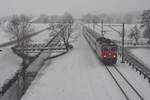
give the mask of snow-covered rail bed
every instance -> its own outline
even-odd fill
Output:
[[[149,85],[148,80],[146,80],[142,77],[145,77],[143,75],[139,75],[136,71],[131,68],[131,66],[129,66],[129,65],[125,63],[121,63],[121,59],[119,58],[118,62],[116,66],[116,67],[128,81],[136,90],[143,98],[145,100],[149,100],[150,95],[149,97],[150,89],[150,83]],[[136,100],[138,99],[134,99],[132,100]]]
[[[124,94],[125,99],[130,100],[149,100],[149,96],[148,94],[150,90],[150,84],[148,84],[148,82],[143,79],[145,78],[142,78],[142,80],[140,75],[136,75],[138,74],[134,71],[132,69],[129,65],[120,63],[121,61],[119,57],[116,67],[119,69],[122,68],[124,69],[120,70],[122,71],[118,73],[116,70],[111,67],[108,67],[108,70],[110,69],[110,72],[108,71],[109,72],[113,78],[111,79],[115,82],[114,83],[118,84],[115,86],[120,88],[117,88],[121,90],[119,91],[122,92],[123,96]],[[119,75],[119,73],[123,73],[124,74]],[[126,76],[127,74],[129,76]],[[125,73],[126,75],[124,75]],[[144,87],[143,85],[144,83]]]
[[[134,87],[128,80],[120,71],[115,65],[108,66],[106,65],[105,64],[106,68],[110,74],[117,85],[127,100],[144,100],[144,98],[142,96]]]

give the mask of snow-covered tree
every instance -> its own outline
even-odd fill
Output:
[[[131,40],[135,40],[135,45],[138,44],[138,41],[140,37],[140,31],[137,26],[136,24],[130,31],[130,34],[128,36]]]
[[[141,18],[142,16],[141,21],[141,28],[145,29],[144,30],[144,37],[149,39],[149,42],[147,43],[150,43],[150,10],[144,10],[142,15]]]

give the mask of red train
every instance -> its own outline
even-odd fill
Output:
[[[116,64],[117,60],[117,45],[112,41],[111,40],[100,36],[101,35],[97,33],[92,31],[92,30],[89,29],[85,27],[86,30],[83,32],[85,32],[84,35],[87,40],[91,46],[96,52],[99,57],[103,62],[103,63],[108,64]]]

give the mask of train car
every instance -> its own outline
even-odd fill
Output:
[[[96,49],[95,49],[97,54],[102,60],[104,63],[115,64],[116,64],[117,60],[117,45],[109,39],[108,39],[101,37],[99,38],[97,38],[96,45]]]
[[[95,32],[93,32],[89,29],[85,29],[87,30],[85,34],[84,35],[93,49],[94,49],[99,57],[102,61],[103,63],[108,64],[116,64],[117,60],[117,46],[114,42],[109,39],[105,38],[101,36],[97,33]]]

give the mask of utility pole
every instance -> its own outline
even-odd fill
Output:
[[[122,30],[122,62],[120,63],[124,63],[124,36],[125,30],[124,25],[123,23]]]
[[[25,74],[26,68],[26,64],[25,51],[24,52],[25,47],[24,49],[25,46],[24,33],[23,31],[23,40],[22,45],[23,49],[22,47],[23,51],[22,54],[23,52],[23,60],[22,64],[23,68],[22,66],[22,71],[23,83],[23,92],[25,89],[25,83],[26,85],[25,80]]]
[[[90,26],[89,25],[89,21],[88,24],[88,29]]]
[[[95,30],[95,23],[93,21],[93,33]]]
[[[101,26],[101,33],[104,38],[104,34],[103,25],[103,21],[102,19]]]

